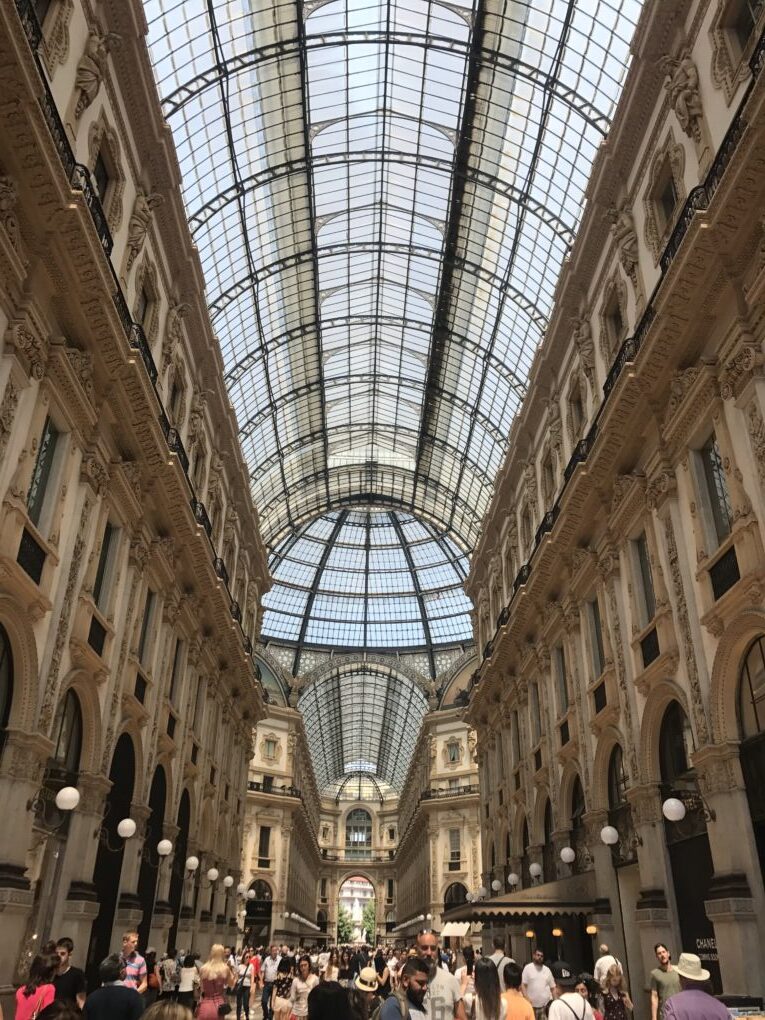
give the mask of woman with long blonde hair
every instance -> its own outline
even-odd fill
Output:
[[[611,966],[608,970],[602,987],[603,991],[604,1014],[605,1020],[627,1020],[627,1011],[631,1012],[634,1007],[624,983],[624,977],[620,966],[618,963]]]
[[[233,987],[236,980],[236,975],[225,958],[225,947],[220,944],[214,944],[211,948],[208,960],[200,967],[201,998],[197,1016],[199,1020],[219,1020],[219,1007],[225,1003],[225,989]]]

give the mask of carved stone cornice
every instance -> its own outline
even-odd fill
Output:
[[[709,413],[710,408],[719,397],[719,387],[715,372],[709,364],[702,363],[685,369],[676,371],[670,380],[670,397],[662,424],[662,438],[670,451],[678,454],[684,452],[699,424]]]

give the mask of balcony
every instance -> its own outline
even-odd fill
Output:
[[[298,799],[302,798],[301,791],[296,787],[289,785],[276,786],[271,783],[265,783],[257,781],[248,781],[248,791],[258,793],[262,793],[277,796],[286,796],[293,797]]]
[[[457,787],[443,788],[433,788],[423,791],[420,797],[421,801],[425,800],[444,799],[472,795],[478,795],[479,791],[479,784],[465,784]]]

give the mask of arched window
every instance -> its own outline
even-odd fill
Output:
[[[759,637],[750,647],[745,659],[741,672],[738,695],[738,708],[741,739],[745,740],[765,734],[765,637]]]
[[[5,742],[8,724],[10,716],[13,694],[13,662],[10,642],[7,633],[0,624],[0,754]]]
[[[74,690],[69,688],[60,707],[54,732],[55,749],[53,755],[53,759],[58,767],[70,773],[75,773],[79,770],[82,739],[82,718],[79,700]]]
[[[690,726],[684,710],[677,701],[673,701],[667,708],[663,717],[660,731],[659,746],[660,773],[662,781],[667,784],[672,784],[676,779],[684,777],[689,771],[689,756],[693,747]]]
[[[366,810],[358,808],[351,811],[346,818],[346,858],[360,858],[368,856],[368,852],[372,846],[372,820],[370,815]]]
[[[616,809],[627,803],[626,796],[627,779],[624,771],[622,747],[617,744],[613,748],[609,762],[608,773],[608,801],[610,809]]]
[[[467,888],[461,883],[452,883],[446,890],[444,896],[444,903],[445,909],[465,904],[467,901]]]
[[[742,738],[740,758],[751,818],[753,831],[762,873],[765,881],[765,637],[759,637],[750,647],[743,664],[739,680],[738,705],[740,733]]]

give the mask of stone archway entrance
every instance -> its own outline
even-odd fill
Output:
[[[358,943],[365,942],[373,944],[376,940],[376,904],[374,886],[364,875],[351,875],[344,880],[338,889],[338,943]]]

